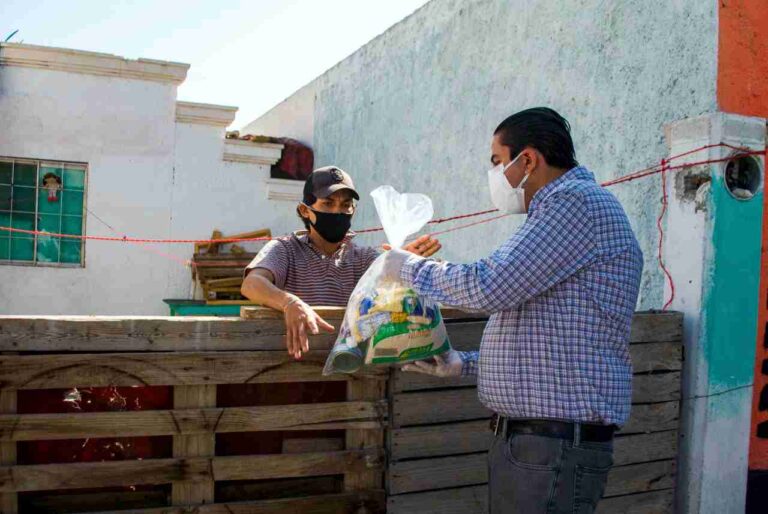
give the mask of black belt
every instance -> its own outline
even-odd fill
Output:
[[[550,420],[526,420],[506,418],[493,413],[491,420],[491,430],[496,434],[502,433],[505,437],[511,433],[537,435],[573,441],[577,425],[580,430],[580,440],[590,442],[607,442],[612,440],[616,426],[565,422]]]

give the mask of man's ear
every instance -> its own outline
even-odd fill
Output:
[[[298,208],[299,213],[303,218],[307,218],[312,222],[314,222],[314,216],[311,210],[303,203],[299,203]]]

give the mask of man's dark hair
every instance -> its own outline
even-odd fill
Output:
[[[521,111],[506,118],[495,130],[493,134],[499,136],[501,144],[510,148],[510,157],[514,158],[526,147],[530,147],[539,151],[544,157],[547,163],[551,166],[568,170],[578,165],[575,156],[575,152],[568,121],[555,111],[545,107],[537,107]]]

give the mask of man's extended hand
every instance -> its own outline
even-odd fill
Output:
[[[442,247],[440,242],[427,234],[422,236],[411,242],[405,245],[402,249],[406,251],[425,258],[433,255],[439,251]],[[381,246],[386,250],[391,250],[391,245],[385,244]]]
[[[335,328],[318,315],[311,307],[299,299],[295,297],[284,309],[286,332],[286,346],[289,353],[297,359],[301,358],[302,353],[309,351],[309,343],[308,336],[317,334],[322,330],[329,333],[333,332]]]
[[[457,377],[461,376],[463,361],[456,350],[449,350],[448,352],[434,356],[432,361],[417,361],[403,365],[402,369],[405,371],[417,372],[443,378],[448,377]]]

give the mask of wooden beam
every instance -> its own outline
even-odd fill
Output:
[[[362,470],[358,469],[347,472],[344,477],[344,486],[346,491],[355,491],[381,488],[383,484],[383,473],[374,465],[368,469]],[[361,401],[377,402],[385,398],[386,388],[386,383],[382,381],[370,380],[362,380],[347,384],[347,400],[352,401]],[[384,433],[383,429],[373,430],[361,430],[351,429],[346,431],[346,449],[351,450],[362,450],[383,447],[384,443]],[[382,411],[380,417],[385,420],[387,413]]]
[[[487,452],[493,439],[493,434],[489,428],[489,424],[487,420],[454,423],[394,429],[390,431],[388,448],[391,461],[398,461],[406,459],[444,456],[480,452]],[[677,450],[677,431],[671,430],[657,433],[626,435],[614,438],[614,465],[618,466],[674,458]]]
[[[0,492],[123,486],[143,484],[160,484],[179,481],[204,482],[211,480],[260,480],[278,478],[335,475],[353,471],[364,471],[382,467],[381,449],[371,449],[280,455],[260,455],[206,458],[153,459],[122,461],[34,465],[21,465],[0,467]]]
[[[300,431],[352,429],[365,430],[385,428],[386,423],[386,401],[359,401],[269,406],[136,411],[47,414],[0,414],[0,442],[89,438],[182,435],[281,430]]]
[[[5,466],[11,466],[15,465],[17,460],[16,443],[12,441],[2,441],[0,444],[0,465]],[[14,492],[0,492],[0,512],[4,514],[16,514],[18,511],[18,495]],[[9,391],[0,391],[0,412],[4,415],[10,415],[4,413],[15,413],[17,409],[17,391],[7,390]]]
[[[196,505],[214,503],[214,482],[212,476],[206,480],[176,481],[172,482],[171,497],[171,504],[176,505]],[[177,458],[200,457],[213,457],[215,452],[215,432],[211,432],[191,435],[185,434],[177,434],[173,436],[173,457]],[[174,409],[207,408],[216,407],[216,385],[198,385],[194,386],[174,386]]]
[[[653,374],[641,374],[633,376],[632,385],[632,403],[655,403],[675,400],[679,400],[681,395],[681,373],[678,371],[673,372]]]
[[[488,512],[488,489],[486,485],[446,489],[438,491],[422,492],[387,497],[387,514],[484,514]]]
[[[604,497],[618,496],[627,494],[672,488],[674,486],[675,466],[674,459],[664,461],[651,462],[622,466],[615,466],[610,470],[606,487]]]
[[[384,514],[385,495],[383,490],[351,492],[301,497],[225,503],[186,507],[166,507],[96,512],[90,514],[255,514],[358,514],[362,508],[373,514]]]
[[[355,381],[376,377],[384,381],[387,377],[387,370],[382,368],[370,368],[352,375],[339,375],[323,376],[321,372],[328,352],[311,351],[298,360],[281,351],[267,352],[223,352],[132,353],[33,355],[0,356],[0,389],[36,389],[65,387],[110,386],[235,384],[319,381]]]
[[[133,318],[98,316],[50,316],[44,317],[22,316],[0,316],[0,351],[51,352],[135,352],[200,351],[275,350],[285,351],[285,325],[281,319],[263,320],[243,320],[237,317],[139,317]],[[333,333],[309,337],[312,350],[329,350],[337,337]]]
[[[396,462],[389,466],[389,492],[394,495],[406,493],[472,485],[486,484],[488,479],[487,453],[473,454]],[[674,483],[674,460],[668,460],[613,467],[609,473],[605,496],[614,496],[672,487]]]
[[[394,394],[392,415],[394,428],[404,426],[486,418],[490,417],[490,411],[480,403],[477,397],[477,390],[473,388]]]
[[[666,490],[606,498],[600,501],[594,514],[613,514],[620,513],[643,514],[672,514],[674,502],[674,489],[668,489]]]
[[[633,405],[628,422],[621,430],[618,434],[646,433],[670,430],[677,430],[679,423],[679,401],[670,401],[661,403],[638,405]]]

